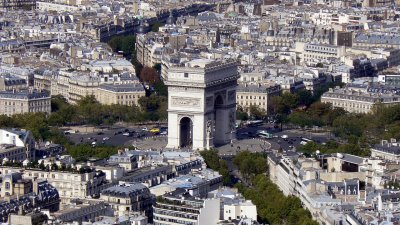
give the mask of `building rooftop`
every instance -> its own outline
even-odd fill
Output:
[[[142,85],[140,84],[117,84],[119,85],[111,84],[104,84],[99,86],[99,89],[107,90],[107,91],[123,93],[130,92],[144,92],[144,89]]]
[[[144,185],[140,183],[136,183],[120,182],[120,184],[110,187],[102,191],[102,195],[116,196],[121,197],[126,197],[134,195],[137,195],[144,192],[146,190],[148,190],[148,188]]]
[[[49,92],[45,91],[40,91],[40,92],[35,90],[31,91],[27,90],[24,90],[20,91],[0,91],[0,98],[7,99],[13,99],[28,100],[39,99],[50,98],[50,96]]]

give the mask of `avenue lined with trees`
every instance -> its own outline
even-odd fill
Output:
[[[270,224],[303,225],[318,225],[318,223],[312,219],[310,212],[302,207],[300,199],[294,196],[285,196],[273,182],[268,178],[268,168],[266,156],[260,153],[252,153],[247,151],[243,151],[236,155],[233,160],[234,164],[240,172],[240,173],[251,185],[247,186],[243,183],[238,183],[234,185],[245,198],[250,200],[256,205],[260,222]],[[208,167],[221,173],[224,178],[224,183],[233,183],[226,180],[232,178],[232,176],[225,173],[229,171],[227,162],[219,157],[217,150],[206,150],[201,152],[202,155]]]

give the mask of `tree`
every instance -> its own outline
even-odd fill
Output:
[[[168,97],[168,89],[166,85],[165,85],[163,81],[159,80],[161,81],[157,82],[154,86],[154,90],[158,95]]]
[[[155,22],[157,23],[154,23],[151,29],[152,32],[158,32],[160,27],[164,26],[165,25],[159,22]]]
[[[160,74],[161,70],[161,66],[163,66],[159,63],[155,63],[157,64],[154,64],[153,68],[159,72]]]
[[[256,105],[250,105],[249,109],[250,115],[253,118],[258,120],[260,119],[264,119],[266,116],[266,111],[258,106]]]
[[[316,64],[316,67],[321,68],[325,67],[324,66],[323,63],[320,62]]]
[[[314,101],[313,97],[311,92],[307,90],[302,90],[297,93],[299,99],[298,100],[298,104],[308,106],[310,106]]]
[[[236,155],[233,161],[235,165],[239,168],[240,172],[247,176],[252,176],[265,173],[268,169],[267,165],[267,161],[263,154],[257,153],[252,153],[248,151],[243,151]]]
[[[113,37],[112,37],[108,43],[108,44],[112,49],[115,52],[121,51],[122,49],[121,45],[122,43],[122,36],[115,36]]]
[[[131,58],[133,53],[134,53],[136,40],[136,36],[134,35],[129,35],[122,38],[121,49],[126,57]]]
[[[112,37],[108,44],[112,49],[114,52],[118,52],[122,51],[124,56],[128,58],[131,58],[135,50],[136,36],[134,35],[130,35],[126,36],[116,36]]]
[[[209,149],[211,150],[204,150],[200,152],[201,155],[206,163],[207,167],[219,172],[223,177],[224,186],[225,185],[230,185],[232,182],[232,178],[229,172],[228,166],[225,160],[220,159],[217,150],[213,149]]]
[[[142,82],[149,83],[151,85],[153,85],[159,82],[160,82],[160,77],[156,70],[153,68],[145,66],[141,71],[140,74],[140,78]]]
[[[236,116],[238,120],[248,120],[249,117],[246,111],[244,111],[244,109],[240,106],[239,105],[236,111]]]

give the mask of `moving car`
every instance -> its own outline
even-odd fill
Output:
[[[150,132],[154,134],[156,134],[160,133],[160,128],[153,128],[149,130],[151,131]]]

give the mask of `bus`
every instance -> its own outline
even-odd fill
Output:
[[[269,134],[266,130],[261,130],[257,131],[257,134],[259,137],[268,139],[273,138],[273,136],[270,132]]]
[[[307,143],[313,141],[311,139],[305,138],[301,138],[301,140],[300,144],[302,145],[306,145]]]
[[[254,121],[248,121],[247,124],[249,127],[261,126],[263,124],[263,120],[256,120]]]

